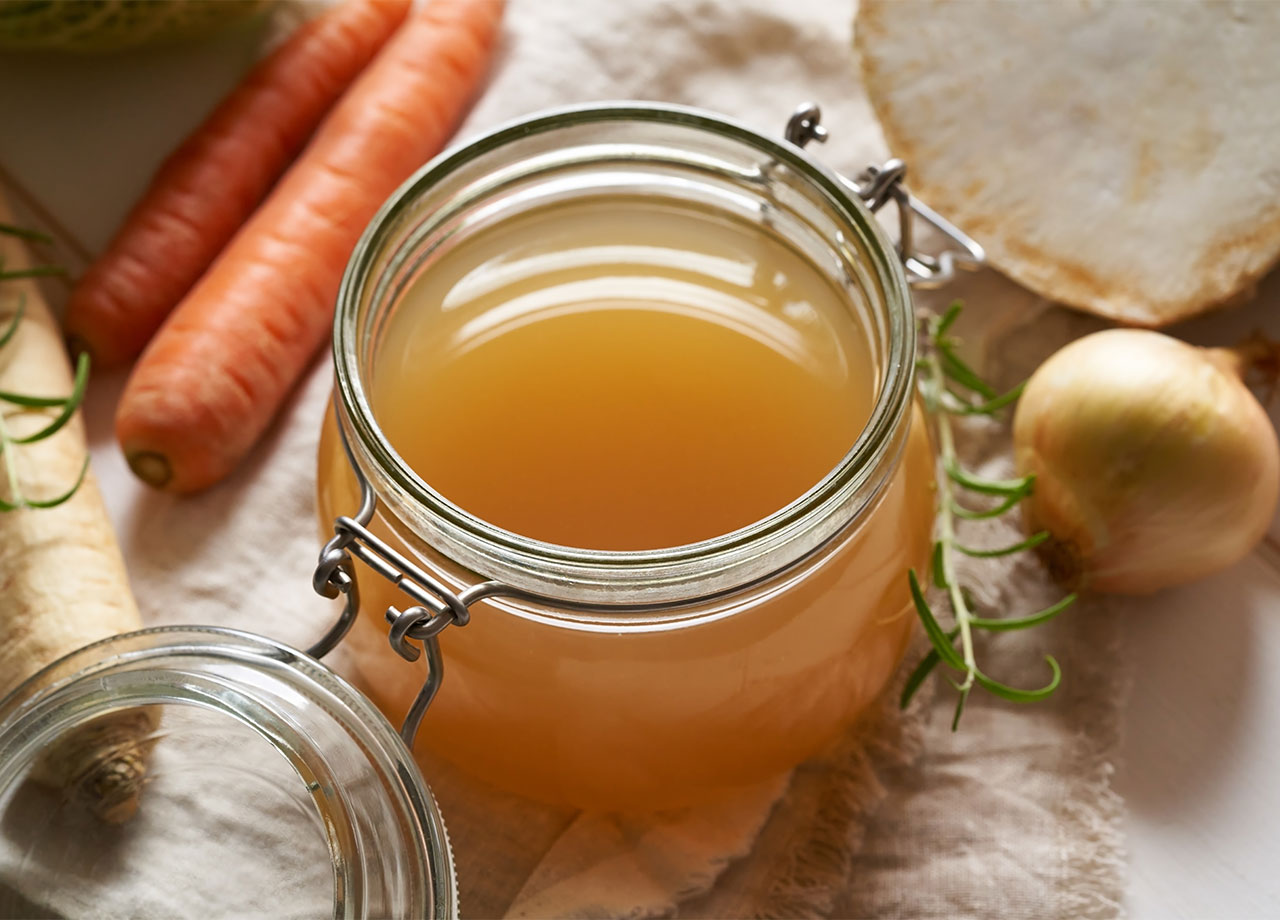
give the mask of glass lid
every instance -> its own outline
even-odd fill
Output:
[[[270,639],[224,629],[185,627],[138,631],[83,648],[36,674],[0,704],[0,917],[431,917],[456,915],[456,887],[447,837],[434,801],[400,736],[366,698],[319,662]]]

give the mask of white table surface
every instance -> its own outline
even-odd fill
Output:
[[[1280,528],[1273,526],[1271,541],[1231,571],[1189,587],[1126,603],[1124,630],[1133,679],[1114,784],[1127,802],[1131,878],[1127,907],[1134,918],[1280,917],[1280,656]],[[0,167],[28,191],[86,252],[99,250],[167,150],[202,117],[256,56],[257,33],[243,31],[208,43],[123,57],[77,59],[0,55]],[[1199,343],[1229,343],[1260,327],[1280,337],[1280,276],[1264,281],[1258,300],[1244,308],[1182,325],[1174,332]],[[110,436],[110,409],[101,395],[88,406],[95,465],[117,527],[129,515],[136,488]],[[100,378],[99,393],[111,394],[116,388]]]

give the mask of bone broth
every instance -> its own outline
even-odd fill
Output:
[[[518,549],[524,539],[618,557],[718,539],[767,518],[806,495],[840,464],[869,421],[884,378],[865,325],[838,280],[768,227],[696,205],[634,196],[598,195],[550,203],[443,240],[421,271],[400,289],[378,338],[367,384],[370,416],[401,463],[456,510],[502,530]],[[476,601],[469,624],[440,633],[445,678],[423,724],[418,745],[503,788],[578,806],[635,809],[678,804],[780,774],[833,739],[880,690],[902,655],[913,624],[904,574],[928,556],[931,456],[919,417],[903,420],[902,451],[870,511],[779,571],[693,601],[586,611],[507,598]],[[411,604],[390,582],[359,568],[362,614],[352,634],[356,679],[394,720],[402,716],[422,684],[423,672],[389,653],[384,610]],[[381,512],[371,527],[452,586],[484,581],[468,561],[440,553],[403,517],[388,520]],[[330,419],[321,449],[320,507],[325,526],[360,502]]]
[[[687,210],[608,200],[565,205],[527,216],[475,240],[416,282],[388,331],[373,383],[373,410],[392,446],[419,476],[457,506],[497,526],[537,540],[599,550],[643,550],[691,543],[731,532],[775,512],[817,483],[849,450],[870,414],[875,386],[866,341],[826,280],[798,254],[759,229]]]

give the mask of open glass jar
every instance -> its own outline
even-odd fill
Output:
[[[349,631],[358,664],[354,679],[411,737],[426,709],[418,742],[492,784],[539,798],[586,807],[631,810],[683,804],[779,774],[817,752],[853,720],[883,687],[904,652],[914,622],[905,573],[926,563],[933,511],[931,450],[913,395],[915,325],[904,263],[916,276],[947,274],[951,266],[895,250],[870,213],[887,199],[897,200],[905,231],[911,212],[949,229],[900,189],[901,165],[870,171],[858,186],[822,167],[798,148],[821,131],[812,107],[796,113],[785,144],[704,112],[667,106],[620,104],[559,111],[498,130],[426,167],[381,210],[353,254],[338,301],[334,345],[336,388],[319,455],[318,505],[322,529],[336,534],[326,547],[315,585],[325,594],[347,593],[348,610],[320,651]],[[783,245],[835,294],[798,316],[785,300],[758,305],[770,322],[815,341],[803,324],[854,331],[871,388],[870,412],[833,464],[802,495],[735,529],[682,545],[612,551],[565,545],[504,529],[445,496],[410,465],[384,427],[375,393],[396,328],[409,316],[423,336],[465,350],[491,332],[504,301],[455,297],[458,288],[504,266],[466,260],[506,227],[603,200],[614,214],[691,213]],[[425,432],[465,460],[468,441],[442,426]],[[427,652],[414,668],[387,661],[388,626],[394,648],[415,659],[419,639]],[[849,352],[815,347],[799,361],[849,361]],[[507,462],[521,464],[521,441],[511,439]],[[445,275],[460,281],[415,294]]]
[[[701,111],[624,103],[551,113],[497,131],[424,167],[382,210],[353,254],[336,310],[334,410],[323,432],[317,485],[322,528],[334,533],[322,552],[313,587],[345,601],[339,622],[306,654],[259,636],[206,627],[146,630],[87,646],[36,674],[0,703],[0,916],[447,916],[458,912],[454,874],[445,828],[409,747],[416,739],[486,780],[543,798],[596,807],[642,809],[687,802],[785,771],[834,737],[881,689],[901,656],[912,626],[904,572],[925,562],[932,517],[932,456],[913,396],[914,323],[907,284],[943,282],[959,263],[981,261],[981,250],[903,190],[901,165],[892,161],[850,183],[801,152],[805,141],[822,136],[815,107],[801,107],[781,143]],[[859,350],[816,350],[811,356],[863,355],[870,406],[836,459],[803,492],[737,528],[655,549],[593,550],[520,536],[453,503],[409,467],[383,429],[373,394],[398,314],[457,338],[446,304],[409,296],[423,279],[436,279],[492,233],[545,211],[601,203],[712,219],[701,227],[774,241],[831,293],[814,313],[756,304],[776,330],[793,330],[803,317],[860,343]],[[146,771],[141,807],[124,826],[104,825],[69,797],[40,787],[50,753],[104,721],[143,715],[136,743]],[[317,660],[349,634],[361,686],[383,710]],[[958,246],[936,259],[914,251],[912,218],[922,218]],[[896,253],[870,214],[888,200],[899,206],[900,240]],[[209,840],[241,851],[236,879],[207,854]],[[466,451],[450,430],[431,430],[451,450]],[[404,720],[398,736],[385,715]]]

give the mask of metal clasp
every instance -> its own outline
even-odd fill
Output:
[[[361,490],[361,506],[354,516],[336,518],[333,536],[321,550],[313,578],[313,588],[318,594],[329,599],[344,598],[343,610],[334,624],[321,639],[306,651],[317,660],[330,652],[343,640],[356,620],[359,610],[359,592],[353,564],[356,558],[389,581],[417,603],[403,610],[392,605],[384,613],[389,626],[388,643],[406,661],[415,661],[425,653],[428,674],[401,727],[400,735],[411,750],[423,718],[442,683],[444,666],[437,636],[448,627],[468,625],[471,606],[481,601],[503,598],[566,606],[565,602],[495,581],[478,582],[457,593],[390,546],[369,529],[378,502],[374,491],[357,462],[334,404],[336,427],[350,468]]]
[[[361,505],[356,515],[335,520],[333,537],[323,546],[313,577],[313,589],[326,598],[344,597],[343,611],[324,637],[306,651],[317,660],[334,649],[346,635],[358,616],[359,594],[353,559],[358,559],[387,579],[417,603],[403,611],[392,605],[385,613],[389,626],[388,644],[405,660],[414,661],[426,654],[427,676],[402,725],[400,735],[411,750],[422,720],[443,679],[443,662],[437,635],[450,625],[466,626],[470,619],[469,603],[497,593],[492,585],[477,585],[461,597],[367,529],[376,509],[376,496],[370,483],[360,472],[341,424],[336,425],[349,463],[361,487]]]
[[[953,280],[958,269],[973,270],[985,263],[985,252],[977,242],[907,191],[903,184],[908,169],[902,160],[892,158],[879,166],[869,165],[852,180],[838,174],[840,179],[875,213],[891,199],[897,206],[899,231],[897,249],[906,269],[909,282],[913,287],[934,288]],[[802,103],[789,119],[785,132],[785,139],[801,149],[811,141],[825,142],[829,133],[820,123],[821,114],[819,106],[813,103]],[[942,235],[951,245],[935,255],[916,249],[914,225],[916,219],[922,220]]]

